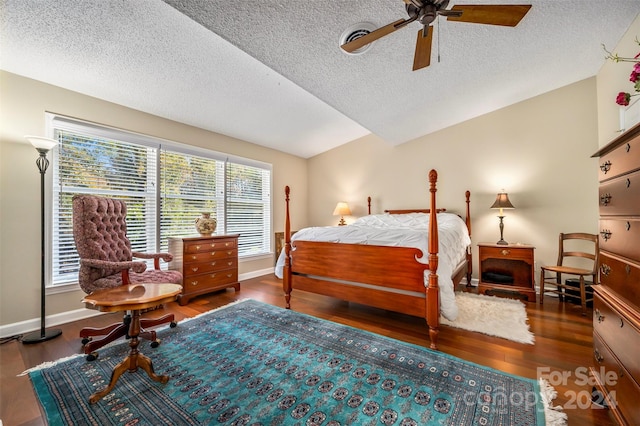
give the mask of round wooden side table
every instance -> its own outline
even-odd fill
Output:
[[[138,351],[140,328],[140,314],[141,310],[173,301],[182,290],[182,286],[176,284],[162,283],[160,284],[135,284],[97,291],[86,296],[82,300],[88,308],[97,309],[104,312],[131,311],[131,320],[128,334],[130,338],[129,344],[130,350],[128,356],[115,367],[112,373],[110,382],[107,387],[89,396],[89,403],[95,403],[111,391],[122,374],[127,371],[132,373],[137,371],[138,367],[146,371],[150,378],[161,383],[168,383],[169,376],[155,374],[151,359]]]

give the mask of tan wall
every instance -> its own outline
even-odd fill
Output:
[[[262,161],[273,164],[273,212],[273,231],[282,231],[284,224],[283,186],[295,182],[296,188],[303,188],[306,193],[307,167],[306,160],[239,140],[154,116],[9,73],[0,71],[0,209],[0,326],[40,317],[40,176],[35,163],[38,152],[24,139],[24,135],[45,135],[45,111],[53,112],[157,137]],[[77,292],[47,295],[47,316],[82,308],[80,300],[84,293]],[[263,259],[240,263],[240,275],[273,267],[273,255]],[[307,225],[307,202],[292,206],[296,227]]]
[[[616,62],[608,60],[600,70],[597,77],[597,86],[599,145],[603,146],[619,135],[620,123],[619,117],[620,108],[615,102],[616,95],[622,91],[635,94],[633,84],[628,80],[633,67],[633,63],[627,62]],[[620,57],[627,57],[632,58],[640,52],[640,45],[635,41],[640,38],[640,14],[631,25],[617,46],[607,46],[607,49],[613,53],[617,53]],[[636,97],[631,100],[639,99]]]
[[[464,191],[471,190],[472,234],[475,260],[477,258],[477,242],[496,242],[499,238],[497,211],[489,209],[502,187],[508,192],[515,209],[505,211],[505,241],[534,244],[537,265],[556,262],[558,232],[597,232],[597,161],[589,157],[598,149],[595,77],[585,80],[404,144],[393,147],[371,135],[312,158],[309,162],[309,222],[315,225],[335,224],[337,219],[331,216],[335,202],[344,200],[354,207],[354,216],[364,215],[367,195],[373,196],[373,213],[380,213],[386,208],[416,208],[428,206],[428,171],[433,167],[439,172],[438,195],[439,206],[464,212]],[[477,278],[478,264],[474,259],[474,274]]]

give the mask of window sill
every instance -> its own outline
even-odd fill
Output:
[[[45,288],[45,295],[51,295],[71,292],[78,291],[82,291],[78,283],[76,282],[73,282],[65,284],[60,284],[53,286],[49,286]]]

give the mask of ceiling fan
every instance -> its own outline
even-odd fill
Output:
[[[440,15],[446,17],[450,21],[506,26],[515,27],[529,10],[532,5],[455,5],[450,9],[446,9],[450,0],[403,0],[409,17],[408,19],[401,19],[373,31],[367,34],[343,44],[341,48],[347,52],[351,53],[378,39],[406,26],[412,22],[417,21],[424,26],[418,32],[414,58],[413,71],[430,66],[431,49],[433,34],[432,22]]]

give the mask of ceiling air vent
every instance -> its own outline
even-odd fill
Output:
[[[341,46],[346,43],[354,40],[370,33],[378,28],[374,24],[367,22],[363,22],[352,25],[345,30],[340,37],[339,46]],[[370,48],[374,43],[372,42],[352,52],[347,52],[341,49],[340,50],[347,54],[352,55],[359,55],[370,49]]]

